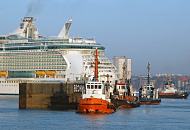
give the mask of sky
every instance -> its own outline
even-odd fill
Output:
[[[106,54],[110,59],[114,56],[126,56],[132,59],[133,74],[137,75],[146,73],[146,66],[149,61],[151,65],[151,71],[153,74],[160,73],[190,74],[190,0],[3,0],[0,5],[0,34],[7,34],[15,31],[24,16],[34,16],[36,19],[36,23],[38,27],[40,34],[47,36],[55,36],[58,34],[66,20],[72,17],[73,21],[70,34],[72,36],[80,36],[86,38],[95,38],[97,42],[106,47]]]

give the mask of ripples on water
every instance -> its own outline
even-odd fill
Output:
[[[58,130],[62,130],[66,129],[73,130],[82,129],[80,130],[88,129],[92,130],[96,129],[105,130],[109,129],[110,130],[116,130],[120,129],[131,130],[184,130],[190,130],[190,98],[186,100],[174,99],[163,99],[160,105],[150,106],[142,106],[138,108],[122,110],[118,110],[116,113],[108,115],[92,115],[76,114],[75,111],[57,111],[35,110],[18,110],[18,96],[0,96],[0,130]]]

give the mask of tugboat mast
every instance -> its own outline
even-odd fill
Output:
[[[147,80],[147,84],[150,84],[150,63],[148,62],[147,68],[148,72],[148,74],[147,77],[148,75]]]
[[[123,74],[122,79],[121,79],[123,83],[127,83],[127,79],[126,68],[127,70],[126,60],[123,64],[122,70],[123,68]]]
[[[98,57],[98,49],[96,47],[95,54],[95,66],[94,75],[95,81],[98,81],[98,62],[99,64]]]

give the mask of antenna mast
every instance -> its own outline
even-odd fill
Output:
[[[150,64],[149,61],[147,66],[148,74],[148,78],[147,83],[150,84]]]

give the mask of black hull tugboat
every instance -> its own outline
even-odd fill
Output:
[[[147,83],[142,86],[141,87],[139,90],[139,100],[141,105],[156,105],[160,104],[161,100],[162,99],[158,98],[158,90],[155,89],[154,84],[150,82],[150,65],[148,62],[147,70],[148,68],[148,72]]]
[[[123,75],[122,79],[118,82],[116,81],[114,89],[114,94],[111,99],[112,103],[116,106],[115,107],[120,109],[125,108],[132,108],[139,107],[140,105],[140,101],[139,103],[138,97],[134,96],[133,97],[132,90],[131,79],[129,78],[128,80],[126,70],[127,66],[126,68],[126,64],[124,61],[123,68]]]
[[[111,101],[115,106],[115,107],[120,109],[131,108],[139,107],[140,105],[140,101],[139,103],[138,97],[134,96],[132,96],[129,89],[130,89],[128,85],[125,83],[117,83],[116,86],[116,92],[115,90],[113,97],[112,95]]]

